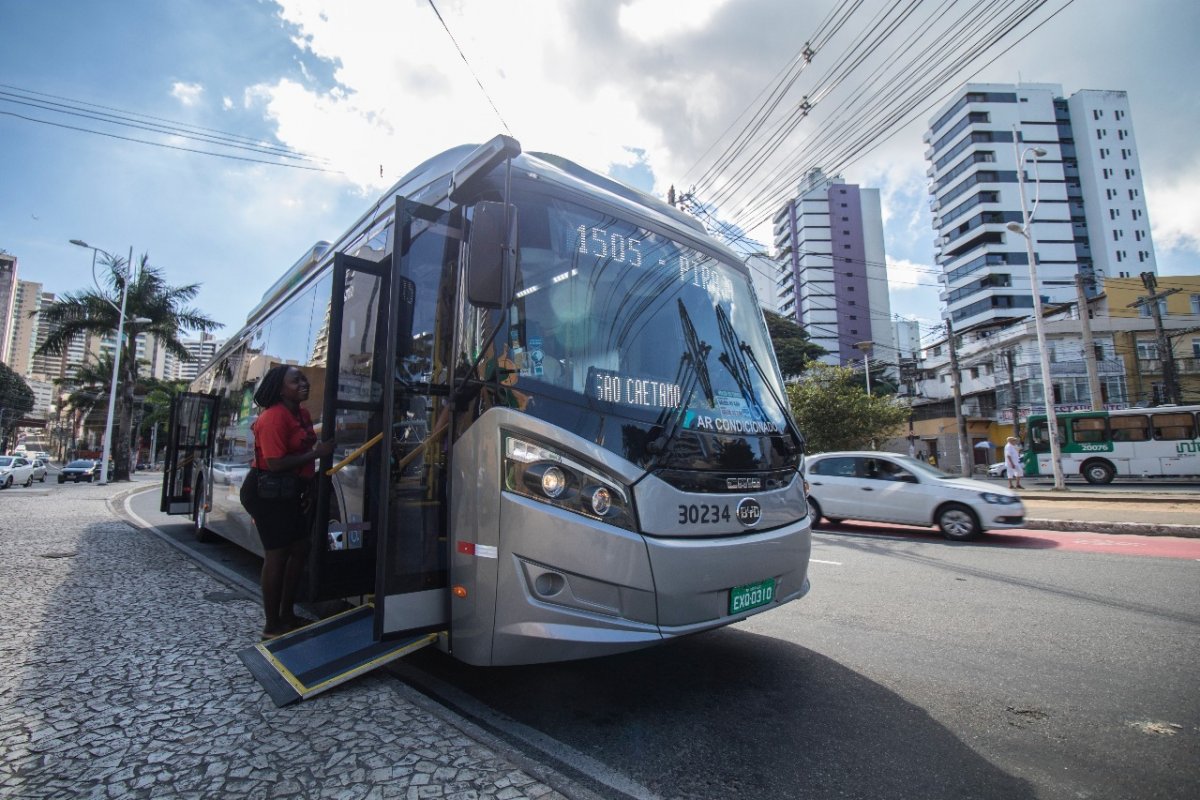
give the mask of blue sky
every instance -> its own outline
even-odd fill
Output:
[[[407,169],[439,150],[510,129],[528,150],[549,150],[652,191],[688,186],[711,160],[711,147],[837,5],[833,0],[525,0],[438,0],[437,8],[472,66],[468,70],[427,0],[339,3],[316,0],[132,0],[104,3],[75,0],[0,0],[0,25],[6,49],[0,98],[0,158],[6,190],[0,194],[0,248],[19,256],[21,277],[60,293],[90,286],[90,253],[67,242],[76,238],[119,255],[147,253],[172,284],[202,283],[196,305],[234,332],[268,286],[315,241],[335,238]],[[1077,0],[973,77],[979,61],[947,81],[945,93],[964,80],[1058,82],[1068,94],[1082,88],[1127,90],[1130,97],[1161,274],[1200,274],[1200,90],[1193,77],[1200,69],[1194,38],[1200,30],[1200,5],[1189,0]],[[932,112],[927,110],[842,168],[846,180],[882,189],[893,313],[937,319],[922,134]],[[67,129],[72,126],[183,148],[212,146],[23,105],[30,93],[247,137],[310,154],[320,172],[203,155]],[[813,85],[883,4],[871,0],[817,56],[787,103]],[[744,200],[720,207],[765,241],[771,232],[758,216],[737,217]],[[819,105],[798,135],[811,135],[822,123]],[[1067,1],[1052,0],[1033,21],[1043,20]],[[277,161],[260,153],[222,149],[226,154]],[[769,161],[751,178],[776,179]],[[824,108],[847,100],[831,92]]]

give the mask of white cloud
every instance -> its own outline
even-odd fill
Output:
[[[222,98],[222,108],[227,111],[234,109],[234,102],[230,97],[226,96]]]
[[[204,90],[203,86],[197,83],[174,82],[171,88],[171,95],[177,99],[181,104],[187,107],[198,105]]]
[[[1157,180],[1146,184],[1148,215],[1151,221],[1153,242],[1157,251],[1189,251],[1193,257],[1200,257],[1200,192],[1196,191],[1200,185],[1200,160],[1187,167],[1183,167],[1171,175],[1168,180]]]
[[[621,30],[644,42],[656,42],[694,32],[707,26],[714,15],[729,0],[632,0],[621,5],[618,15]]]
[[[935,287],[939,285],[935,277],[938,271],[936,267],[930,265],[918,263],[907,259],[896,259],[889,255],[886,260],[888,279],[889,284],[894,291],[903,291]]]

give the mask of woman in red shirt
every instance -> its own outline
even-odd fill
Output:
[[[263,497],[259,484],[266,473],[290,473],[298,479],[299,486],[308,487],[315,472],[314,460],[332,454],[335,443],[331,440],[318,442],[309,412],[300,405],[308,398],[310,385],[303,373],[296,366],[278,365],[268,370],[254,396],[255,403],[264,409],[252,426],[254,437],[254,461],[240,492],[241,502],[253,518],[265,551],[261,580],[265,619],[263,639],[272,639],[306,622],[294,613],[294,602],[309,550],[310,525],[303,508],[303,491],[291,497]]]

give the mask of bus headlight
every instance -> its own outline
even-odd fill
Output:
[[[554,448],[506,434],[504,438],[503,473],[504,487],[507,491],[630,530],[634,530],[633,515],[628,493],[618,480],[607,475],[599,468],[589,465]]]

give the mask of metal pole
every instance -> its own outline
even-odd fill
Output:
[[[1075,279],[1078,301],[1078,311],[1081,324],[1084,355],[1088,378],[1092,410],[1099,411],[1103,409],[1103,396],[1098,371],[1098,366],[1090,320],[1090,308],[1084,286],[1085,277],[1081,274],[1076,274]]]
[[[1026,241],[1032,292],[1035,327],[1038,341],[1044,400],[1046,412],[1055,490],[1066,490],[1062,471],[1057,420],[1054,405],[1054,399],[1048,351],[1046,344],[1040,288],[1037,272],[1036,258],[1031,229],[1031,213],[1026,204],[1024,169],[1024,154],[1018,152],[1016,137],[1014,134],[1014,152],[1017,152],[1018,184],[1023,217],[1023,225],[1020,231]]]
[[[112,435],[119,369],[123,346],[123,332],[127,297],[130,280],[132,260],[132,248],[131,246],[123,284],[113,364],[102,457],[100,484],[107,485],[109,471],[108,466],[112,450]]]

